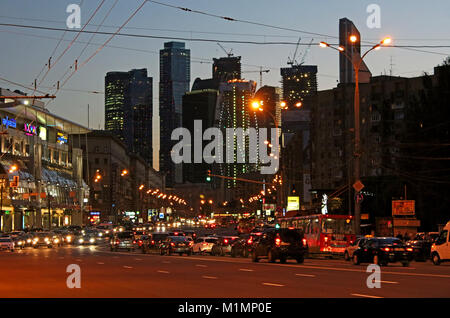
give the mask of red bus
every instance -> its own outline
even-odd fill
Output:
[[[288,217],[279,217],[277,221],[281,228],[287,228],[302,229],[308,244],[309,253],[342,254],[344,253],[346,247],[348,246],[356,240],[356,236],[354,232],[354,224],[352,216],[344,215],[320,215],[315,215]]]

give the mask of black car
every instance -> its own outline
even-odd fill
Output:
[[[373,263],[381,266],[385,266],[389,263],[401,262],[404,267],[409,266],[410,261],[412,260],[413,254],[407,250],[407,247],[400,239],[392,237],[375,237],[367,240],[364,244],[354,251],[353,256],[353,262],[356,266],[361,263]]]
[[[170,235],[167,233],[162,233],[154,232],[141,239],[142,241],[141,247],[142,249],[142,253],[147,253],[152,250],[159,250],[161,243]]]
[[[429,239],[421,238],[416,238],[414,239],[406,242],[407,250],[413,253],[413,259],[416,261],[426,261],[429,257],[430,259],[431,249],[431,245],[433,244],[433,240]]]
[[[183,254],[191,255],[192,253],[192,249],[193,241],[184,236],[169,236],[161,243],[160,248],[160,254],[163,255],[165,254],[170,255],[173,253],[177,253],[181,256]]]
[[[250,255],[251,255],[254,239],[252,237],[248,236],[239,239],[234,241],[231,246],[231,254],[230,252],[231,257],[235,257],[240,256],[246,258]]]
[[[274,229],[269,229],[264,232],[257,242],[255,242],[252,251],[252,262],[258,262],[260,258],[266,258],[272,263],[279,259],[281,263],[285,263],[288,258],[293,258],[299,263],[303,263],[305,255],[309,251],[303,239],[303,234],[301,231],[292,229]]]

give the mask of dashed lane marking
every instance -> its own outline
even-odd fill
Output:
[[[264,285],[269,286],[280,287],[284,287],[285,285],[273,283],[261,283]]]
[[[358,294],[352,294],[350,295],[358,297],[373,298],[382,298],[384,297],[370,295]]]
[[[302,274],[296,273],[295,276],[308,277],[316,277],[316,275],[306,274]]]
[[[170,272],[162,270],[159,270],[156,272],[160,273],[169,274]]]
[[[217,279],[217,277],[213,276],[202,276],[202,278],[209,279]]]

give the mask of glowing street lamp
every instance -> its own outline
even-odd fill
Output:
[[[383,46],[389,45],[392,41],[391,37],[386,37],[362,55],[359,59],[355,59],[346,52],[343,47],[335,47],[325,42],[320,42],[320,47],[329,47],[340,52],[352,63],[354,70],[355,82],[354,105],[354,121],[355,125],[354,152],[354,182],[357,183],[360,178],[360,158],[361,154],[360,147],[360,107],[359,84],[359,73],[361,64],[368,53],[374,50],[379,50]],[[355,222],[354,224],[357,236],[360,234],[360,223],[361,209],[360,200],[355,196],[354,204],[355,206],[354,210]],[[356,43],[358,39],[356,35],[351,35],[348,40],[353,43]]]

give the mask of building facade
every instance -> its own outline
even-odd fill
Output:
[[[2,107],[0,111],[1,121],[1,152],[0,161],[3,171],[1,178],[1,190],[0,231],[7,231],[31,228],[42,228],[49,229],[60,226],[73,224],[82,226],[85,209],[85,200],[88,196],[88,188],[82,177],[83,165],[83,150],[74,144],[74,134],[88,134],[89,129],[53,114],[44,108],[44,103],[40,101],[17,97],[25,94],[4,89],[0,89],[0,95],[13,97],[6,98],[0,102],[11,107]]]
[[[152,89],[152,78],[147,76],[147,69],[134,69],[128,72],[108,72],[105,78],[105,129],[111,132],[126,144],[128,150],[139,155],[151,164],[153,160],[152,135],[153,98]]]
[[[170,187],[176,182],[182,183],[182,167],[173,163],[170,155],[172,147],[176,143],[171,140],[171,134],[174,129],[182,126],[182,98],[185,93],[189,91],[190,81],[190,50],[185,48],[185,44],[181,42],[165,42],[164,49],[160,50],[160,74],[159,95],[160,137],[159,166],[161,171],[165,174],[166,185]]]
[[[281,68],[283,99],[286,103],[287,110],[297,109],[300,107],[309,109],[312,105],[314,96],[317,94],[317,66],[313,65],[292,65],[291,67]]]
[[[241,56],[235,57],[230,56],[228,57],[224,57],[216,59],[215,57],[213,60],[213,65],[212,69],[213,79],[218,80],[221,82],[226,82],[230,80],[237,79],[241,79]]]

